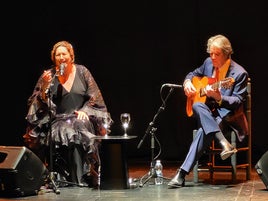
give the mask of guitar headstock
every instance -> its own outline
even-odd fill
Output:
[[[228,77],[226,78],[221,81],[220,82],[220,86],[227,89],[231,87],[234,83],[235,82],[234,78],[230,77]]]

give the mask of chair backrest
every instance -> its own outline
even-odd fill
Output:
[[[248,154],[247,154],[249,166],[248,169],[248,173],[247,178],[250,179],[251,166],[252,160],[252,146],[251,148],[252,140],[252,122],[251,118],[252,114],[251,101],[251,89],[252,91],[251,84],[251,80],[252,79],[248,78],[247,86],[246,109],[246,115],[248,123],[248,144],[247,142],[248,148]]]
[[[245,107],[246,105],[245,112],[246,110],[246,115],[248,123],[248,135],[251,136],[251,80],[252,79],[248,78],[247,87],[247,92],[246,103]]]

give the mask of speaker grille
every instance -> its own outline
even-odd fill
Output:
[[[46,167],[38,157],[34,153],[24,146],[20,147],[12,146],[0,146],[0,157],[1,161],[0,166],[0,194],[4,196],[15,197],[20,196],[24,196],[37,194],[40,188],[44,183],[46,176],[47,178],[48,171]]]

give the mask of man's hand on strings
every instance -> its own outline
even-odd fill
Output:
[[[210,97],[216,100],[216,101],[220,101],[221,99],[221,94],[219,90],[219,88],[215,88],[215,89],[209,85],[205,88],[205,90],[206,96],[209,97]]]

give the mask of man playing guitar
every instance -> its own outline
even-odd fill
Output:
[[[172,180],[168,184],[168,186],[173,188],[185,186],[185,177],[192,169],[205,150],[211,143],[213,139],[217,139],[222,147],[222,151],[220,154],[222,160],[225,160],[237,151],[228,141],[225,137],[223,133],[225,126],[229,126],[236,131],[239,140],[242,141],[247,133],[247,123],[245,115],[243,111],[243,104],[246,98],[247,90],[248,73],[243,67],[230,58],[233,51],[230,41],[224,35],[216,35],[209,38],[207,42],[207,52],[209,53],[209,57],[205,59],[202,65],[186,75],[183,86],[185,94],[187,97],[186,111],[188,116],[193,116],[197,120],[199,128],[198,129],[195,137],[190,147],[187,155],[183,163]]]

